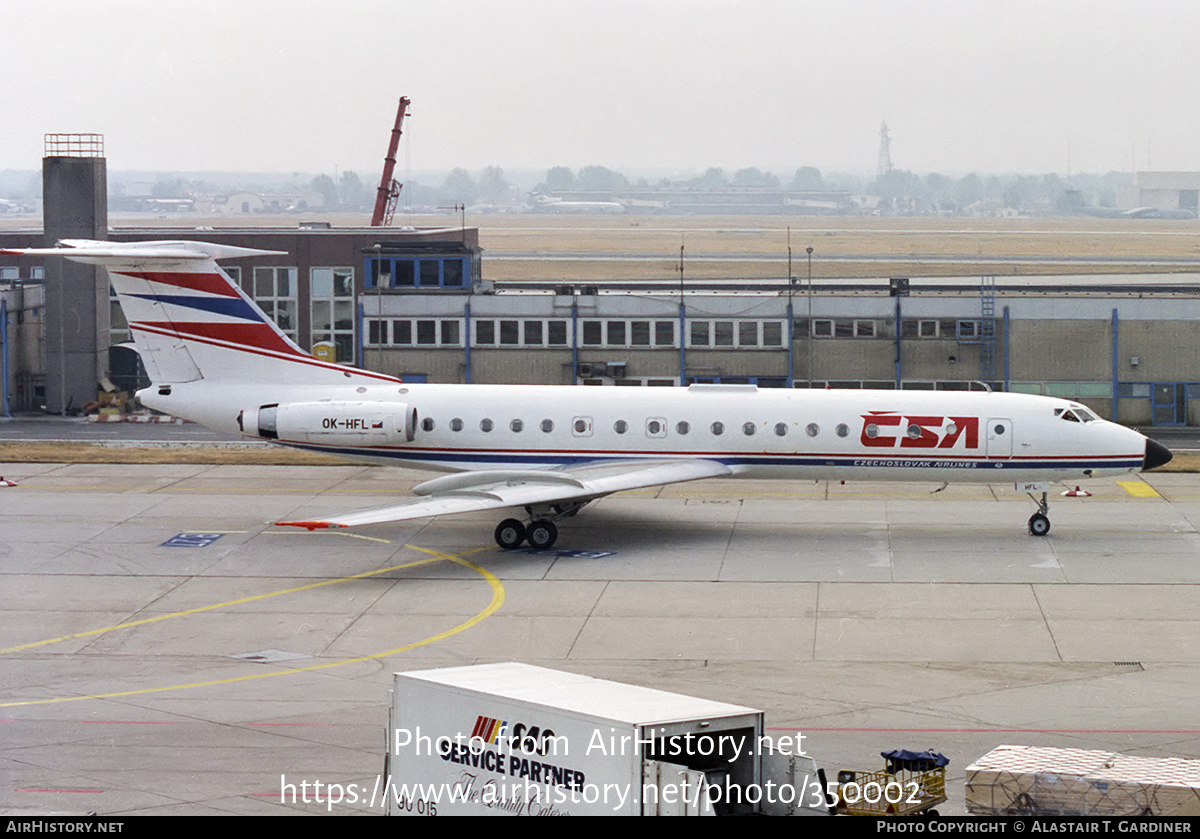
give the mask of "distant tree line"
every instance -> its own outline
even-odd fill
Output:
[[[529,191],[549,194],[588,193],[617,200],[626,192],[750,190],[815,193],[826,192],[873,197],[872,210],[883,213],[948,215],[1003,212],[1069,214],[1093,207],[1117,207],[1117,189],[1132,182],[1131,173],[1057,175],[916,173],[899,168],[877,177],[823,172],[814,166],[800,166],[788,177],[751,167],[727,171],[716,166],[684,178],[633,178],[600,164],[576,168],[552,166],[535,186],[515,186],[498,165],[473,173],[462,167],[451,170],[440,183],[422,183],[416,180],[406,184],[399,204],[424,210],[457,206],[520,209],[529,204]],[[367,184],[352,170],[335,175],[242,175],[215,173],[202,179],[163,174],[149,181],[151,198],[196,198],[238,191],[272,194],[319,195],[321,209],[345,212],[371,212],[375,198],[375,183]],[[8,171],[0,179],[0,197],[31,202],[40,196],[41,179],[33,173]],[[125,196],[126,185],[110,176],[112,196]]]

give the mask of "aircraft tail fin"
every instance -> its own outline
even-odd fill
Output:
[[[24,253],[60,256],[106,268],[146,370],[155,385],[199,381],[343,384],[358,378],[392,381],[396,379],[318,360],[298,346],[217,265],[216,259],[286,254],[281,252],[189,241],[163,241],[120,243],[84,240],[63,240],[58,248],[20,250]]]

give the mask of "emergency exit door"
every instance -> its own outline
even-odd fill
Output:
[[[1006,418],[989,418],[986,422],[986,452],[989,457],[1011,457],[1013,452],[1012,431],[1012,421]]]

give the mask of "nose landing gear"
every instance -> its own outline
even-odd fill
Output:
[[[1041,537],[1048,534],[1051,528],[1051,524],[1048,514],[1048,508],[1047,491],[1042,490],[1040,502],[1032,493],[1026,493],[1038,503],[1038,511],[1031,516],[1028,523],[1028,527],[1030,534]]]

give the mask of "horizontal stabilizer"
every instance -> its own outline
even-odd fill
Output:
[[[156,260],[221,259],[271,255],[286,255],[287,252],[190,241],[115,242],[75,239],[59,240],[59,246],[52,248],[32,248],[0,250],[3,254],[19,254],[61,256],[80,261],[110,261],[116,259]]]

